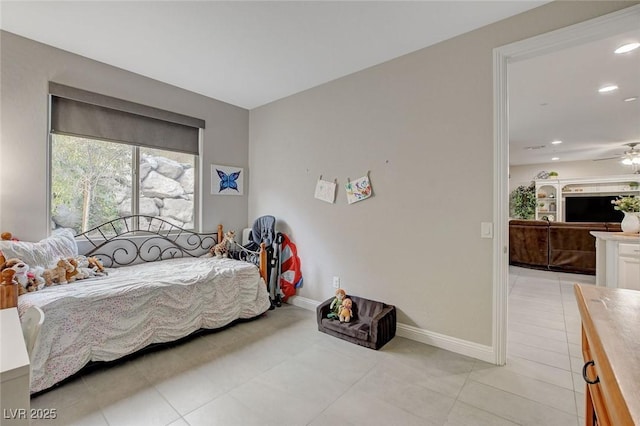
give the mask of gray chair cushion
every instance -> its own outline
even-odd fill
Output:
[[[365,340],[369,340],[369,331],[370,327],[368,323],[362,322],[357,320],[352,322],[346,323],[341,323],[340,321],[333,319],[324,318],[321,323],[323,327],[358,339]]]

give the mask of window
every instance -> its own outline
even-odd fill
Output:
[[[78,137],[53,134],[51,146],[51,224],[53,229],[60,227],[72,228],[76,233],[84,232],[107,221],[132,214],[139,214],[157,217],[182,228],[194,229],[196,156],[188,154]]]
[[[200,129],[204,127],[204,121],[173,113],[57,84],[50,83],[51,102],[50,213],[52,229],[63,227],[72,229],[77,233],[84,232],[110,220],[133,214],[146,215],[159,218],[181,228],[193,229],[197,226],[198,154]]]

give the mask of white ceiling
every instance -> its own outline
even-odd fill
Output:
[[[97,1],[1,1],[1,29],[245,108],[251,109],[422,48],[544,4],[546,1],[382,1],[287,1],[283,2],[265,1],[127,1],[123,2]]]
[[[557,156],[559,161],[598,160],[609,158],[614,162],[629,147],[624,144],[640,141],[640,49],[624,54],[615,54],[614,50],[624,44],[631,42],[640,42],[640,26],[637,30],[595,41],[509,65],[510,137],[510,161],[511,165],[549,163]],[[605,94],[598,93],[598,88],[608,84],[617,84],[619,90]],[[631,103],[623,100],[634,96],[639,98]],[[563,144],[551,145],[553,140],[562,140]]]
[[[124,1],[0,1],[0,27],[4,30],[238,106],[251,109],[450,38],[541,5],[549,1],[314,1],[256,1]],[[640,141],[640,101],[625,103],[620,98],[640,94],[640,50],[622,57],[612,53],[622,40],[640,40],[640,31],[517,63],[510,66],[510,156],[512,164],[547,163],[554,154],[564,161],[615,156],[624,152],[624,143]],[[616,82],[621,90],[606,96],[597,94],[597,88],[605,82]],[[552,147],[549,141],[560,138],[565,143]],[[542,145],[541,149],[527,150],[523,148]]]

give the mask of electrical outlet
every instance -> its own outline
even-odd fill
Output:
[[[333,279],[333,288],[340,288],[340,277],[338,276],[334,276]]]

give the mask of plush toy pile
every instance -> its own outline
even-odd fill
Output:
[[[346,292],[342,288],[336,290],[334,299],[330,305],[330,311],[327,315],[327,318],[332,319],[339,319],[340,310],[342,303],[346,296]]]
[[[19,284],[18,289],[18,294],[21,295],[27,292],[35,291],[43,288],[45,283],[43,277],[42,279],[43,268],[31,268],[19,258],[12,258],[6,260],[0,267],[2,271],[9,269],[14,271],[13,281]]]
[[[5,281],[8,280],[18,285],[18,295],[41,290],[46,287],[62,284],[66,284],[87,278],[105,275],[107,274],[103,265],[98,258],[81,256],[64,258],[60,258],[55,265],[51,265],[48,269],[39,266],[33,267],[27,264],[19,258],[12,258],[6,259],[4,255],[0,252],[0,270]],[[7,240],[18,241],[8,232],[3,232],[0,235],[1,240]],[[4,271],[14,271],[10,273]]]
[[[350,322],[353,317],[353,312],[352,310],[353,304],[352,300],[346,297],[346,292],[342,289],[338,289],[335,293],[335,297],[330,305],[330,311],[327,315],[327,318],[332,319],[337,319],[341,322]]]
[[[82,277],[80,279],[93,277],[106,275],[108,274],[105,269],[102,262],[96,257],[91,257],[79,256],[75,259],[78,261],[78,270]]]
[[[19,284],[19,295],[39,290],[49,286],[72,283],[78,280],[106,275],[107,273],[102,263],[95,257],[79,256],[75,258],[62,258],[58,260],[57,264],[47,269],[40,267],[32,268],[21,260],[17,258],[7,259],[4,263],[0,264],[0,271],[10,269],[14,271],[13,281]]]

